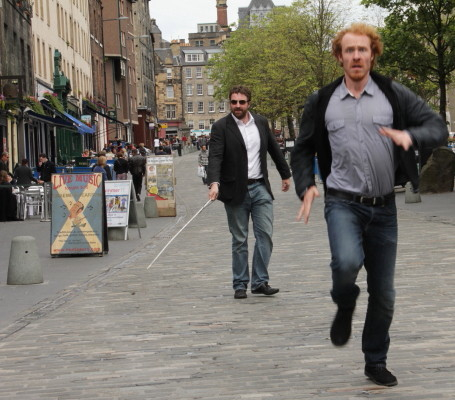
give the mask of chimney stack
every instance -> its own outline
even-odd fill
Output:
[[[227,8],[227,0],[217,0],[217,6],[216,4],[217,10],[217,24],[221,26],[222,28],[226,28],[228,27]]]

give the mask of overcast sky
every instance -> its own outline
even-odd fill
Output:
[[[169,41],[175,39],[186,39],[188,42],[188,33],[193,33],[197,32],[197,23],[216,23],[217,17],[216,0],[150,0],[149,4],[151,17],[155,19],[157,24],[161,31],[164,39]],[[228,24],[234,23],[238,23],[238,7],[248,7],[251,0],[227,0],[228,12]],[[288,6],[292,4],[294,0],[273,0],[275,6],[282,5]]]

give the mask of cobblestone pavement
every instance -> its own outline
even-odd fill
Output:
[[[452,219],[430,220],[404,206],[399,213],[399,250],[396,279],[397,300],[388,365],[398,378],[399,386],[386,388],[372,384],[363,374],[363,359],[360,342],[367,299],[363,272],[359,279],[362,290],[354,318],[352,340],[343,348],[334,348],[327,337],[335,309],[329,295],[330,286],[329,255],[325,224],[322,216],[323,200],[317,200],[309,225],[294,222],[299,203],[294,192],[280,193],[277,173],[272,173],[272,186],[276,197],[275,214],[274,251],[270,268],[271,285],[281,288],[280,293],[272,297],[248,294],[247,300],[234,300],[231,284],[230,257],[230,239],[224,209],[219,202],[213,203],[183,231],[150,269],[145,268],[177,230],[205,203],[207,190],[196,175],[196,153],[176,159],[179,219],[173,231],[164,233],[155,238],[124,265],[89,281],[72,297],[54,307],[39,310],[35,318],[18,330],[6,328],[0,332],[0,399],[110,399],[227,399],[231,400],[354,399],[455,399],[455,295],[454,250],[455,224]],[[403,203],[403,193],[397,201]]]

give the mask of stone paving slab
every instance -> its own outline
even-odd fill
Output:
[[[212,204],[182,232],[148,271],[147,266],[161,248],[157,245],[146,247],[135,255],[130,265],[84,286],[78,295],[0,341],[0,399],[44,399],[48,400],[97,399],[186,399],[259,400],[280,399],[454,399],[455,347],[454,329],[455,303],[454,245],[455,224],[428,220],[407,210],[399,213],[399,247],[396,282],[397,294],[396,315],[392,327],[389,366],[399,378],[399,386],[387,389],[373,384],[364,377],[360,340],[367,298],[364,273],[358,278],[362,291],[354,318],[352,339],[343,349],[333,348],[328,337],[330,325],[335,309],[329,295],[330,285],[329,255],[322,200],[316,201],[309,226],[294,221],[299,203],[294,193],[278,193],[279,179],[274,173],[272,187],[276,188],[274,250],[270,271],[272,286],[280,287],[280,293],[272,297],[248,294],[248,300],[233,300],[230,265],[230,238],[223,206],[218,201]],[[206,190],[196,175],[196,155],[189,155],[179,162],[177,169],[179,204],[188,208],[188,218],[206,202]],[[164,245],[171,235],[163,235],[160,245]]]

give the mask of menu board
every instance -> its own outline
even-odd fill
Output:
[[[130,203],[131,184],[131,180],[118,180],[114,181],[105,181],[105,196],[107,219],[107,227],[128,227],[128,219]]]
[[[103,222],[104,210],[104,198],[102,173],[89,173],[87,174],[53,174],[51,182],[52,188],[51,251],[51,255],[66,255],[103,253],[103,244],[104,226]]]

